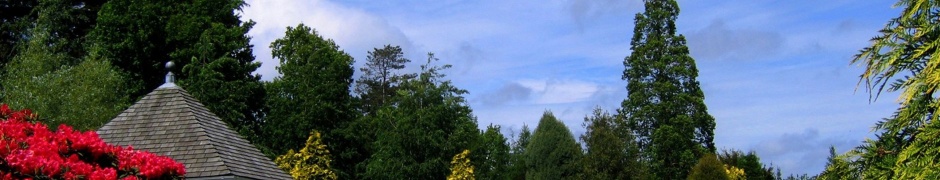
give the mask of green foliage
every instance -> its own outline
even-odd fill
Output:
[[[372,51],[368,52],[368,58],[365,67],[359,69],[363,72],[360,78],[356,80],[356,86],[354,90],[359,96],[362,102],[360,109],[369,114],[374,114],[376,109],[384,105],[387,105],[392,98],[396,94],[399,84],[410,78],[414,78],[415,74],[399,74],[394,72],[405,68],[405,64],[411,61],[403,57],[402,49],[398,46],[385,45],[382,49],[376,48]]]
[[[774,173],[772,167],[763,165],[760,161],[760,159],[754,151],[746,153],[738,150],[724,150],[717,155],[720,161],[725,164],[739,168],[744,171],[744,173],[749,180],[773,180],[777,178]]]
[[[898,155],[896,165],[894,169],[895,179],[940,179],[940,123],[933,121],[921,129],[922,132],[915,138],[911,145],[901,151]]]
[[[329,179],[337,179],[337,175],[332,171],[330,153],[325,144],[321,141],[322,139],[319,132],[313,131],[315,132],[311,132],[304,146],[299,152],[295,152],[293,149],[289,150],[286,154],[279,156],[275,159],[275,164],[280,168],[289,173],[293,178],[298,180]]]
[[[621,124],[622,119],[608,113],[598,107],[594,109],[592,116],[585,117],[584,124],[586,131],[580,138],[587,148],[584,156],[581,160],[582,170],[582,179],[596,179],[600,180],[607,179],[646,179],[647,171],[640,161],[639,151],[633,135]]]
[[[5,68],[3,75],[0,79],[3,89],[0,93],[4,102],[18,105],[22,108],[27,107],[36,111],[49,113],[41,115],[46,124],[56,127],[60,124],[68,124],[77,129],[86,130],[94,129],[102,125],[115,116],[128,105],[124,89],[125,78],[105,60],[96,54],[86,56],[79,54],[69,54],[81,49],[80,41],[71,41],[72,34],[66,30],[74,30],[64,24],[63,19],[78,17],[64,17],[56,12],[68,12],[73,10],[67,7],[68,3],[61,1],[43,1],[37,8],[40,14],[35,27],[30,30],[28,43],[23,45],[23,50]]]
[[[93,29],[98,11],[103,3],[108,0],[45,0],[41,1],[33,0],[0,1],[0,24],[0,59],[0,69],[2,69],[5,63],[10,62],[16,56],[25,50],[23,46],[32,38],[31,31],[37,30],[51,32],[48,38],[62,40],[57,42],[60,52],[78,60],[87,54],[84,36]]]
[[[855,166],[850,162],[852,161],[847,155],[841,155],[837,154],[834,147],[830,147],[830,155],[827,163],[826,168],[822,173],[817,176],[819,180],[841,180],[860,179],[859,174],[859,168]]]
[[[274,153],[280,153],[293,148],[301,147],[306,133],[314,129],[323,130],[327,138],[327,144],[334,145],[329,139],[335,137],[331,131],[352,120],[351,114],[349,89],[353,72],[352,66],[353,59],[345,53],[331,40],[325,40],[309,27],[301,24],[295,27],[288,27],[285,36],[272,42],[271,47],[273,56],[280,61],[280,65],[277,69],[283,75],[265,84],[268,94],[266,102],[265,137],[279,137],[263,139],[262,143]]]
[[[877,135],[875,139],[867,139],[859,146],[844,155],[855,158],[851,163],[860,169],[862,179],[891,179],[894,175],[894,171],[892,170],[897,162],[898,154],[901,151],[902,147],[907,147],[910,143],[895,136],[889,135],[887,131],[882,131],[883,134]]]
[[[525,161],[527,169],[525,179],[576,179],[580,168],[578,163],[582,155],[581,149],[568,128],[550,112],[546,111],[543,115],[531,138],[531,142],[528,145],[525,152]]]
[[[247,33],[255,23],[241,21],[236,13],[245,5],[242,0],[198,0],[181,2],[150,0],[110,0],[100,8],[95,29],[87,36],[100,50],[101,55],[129,76],[131,99],[137,99],[163,83],[166,72],[164,65],[167,61],[173,61],[179,68],[173,70],[177,76],[178,84],[185,88],[196,98],[205,104],[207,108],[242,134],[254,140],[259,127],[259,117],[264,98],[264,91],[259,75],[252,74],[260,65],[253,57]]]
[[[359,96],[352,99],[352,106],[358,111],[354,114],[360,115],[346,126],[337,131],[349,144],[338,156],[339,168],[345,172],[340,176],[344,179],[364,179],[369,162],[367,160],[372,153],[371,143],[376,141],[377,131],[363,131],[363,129],[380,129],[385,126],[374,123],[385,120],[377,116],[377,112],[380,108],[396,103],[395,98],[398,94],[399,86],[408,78],[417,76],[417,74],[398,74],[410,60],[403,57],[402,49],[398,46],[387,45],[380,49],[376,48],[368,53],[368,58],[364,68],[360,68],[363,74],[356,81],[353,91]],[[473,156],[479,156],[478,152]]]
[[[688,177],[689,180],[728,180],[729,178],[725,166],[719,160],[716,155],[712,154],[706,154],[699,159],[697,164],[693,167]]]
[[[416,78],[403,81],[400,85],[396,95],[389,104],[378,109],[374,117],[368,118],[370,130],[375,130],[375,141],[369,145],[372,154],[367,163],[365,179],[444,179],[449,172],[447,165],[451,156],[465,149],[471,149],[480,140],[476,120],[463,95],[466,91],[453,86],[449,80],[443,80],[444,76],[440,71],[447,69],[450,65],[439,67],[430,64],[438,59],[429,54],[428,63],[421,66],[421,72]]]
[[[4,65],[12,60],[18,53],[18,46],[24,41],[24,37],[28,37],[29,25],[36,20],[36,14],[31,12],[39,2],[36,0],[19,0],[15,1],[0,1],[0,11],[5,12],[0,14],[0,69],[3,69]]]
[[[877,97],[883,91],[900,91],[901,106],[893,116],[876,124],[875,129],[883,132],[874,140],[870,140],[849,154],[858,158],[853,163],[863,177],[879,179],[937,179],[940,174],[937,170],[940,157],[940,141],[936,140],[940,133],[935,120],[939,116],[935,112],[940,108],[940,104],[935,93],[940,84],[940,46],[940,14],[936,13],[940,5],[937,1],[917,0],[901,0],[895,5],[904,7],[900,16],[889,21],[881,31],[881,35],[872,38],[872,45],[861,50],[851,62],[867,66],[858,83],[865,82],[865,87]]]
[[[527,125],[523,125],[517,138],[512,144],[510,156],[510,166],[508,172],[509,179],[520,180],[524,180],[526,175],[527,170],[525,152],[526,154],[526,148],[531,140],[532,134]]]
[[[450,164],[450,173],[447,177],[447,180],[475,180],[474,172],[474,166],[471,164],[469,156],[470,152],[469,150],[465,150],[460,153],[454,156]]]
[[[510,148],[506,138],[501,134],[499,125],[494,125],[490,124],[482,133],[479,147],[474,152],[474,166],[476,167],[475,176],[481,179],[510,179],[509,172],[511,161]]]
[[[698,73],[694,60],[690,55],[684,36],[676,34],[675,21],[679,13],[678,4],[673,0],[645,0],[646,11],[636,15],[634,33],[631,43],[632,52],[624,61],[625,70],[622,78],[627,81],[628,98],[623,101],[620,114],[626,117],[627,125],[636,136],[645,159],[650,159],[649,168],[654,179],[678,179],[685,178],[698,157],[716,150],[713,142],[715,122],[713,117],[707,113],[707,109],[704,103],[704,95],[696,78]]]

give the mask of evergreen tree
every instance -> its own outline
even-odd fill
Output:
[[[523,125],[518,136],[512,144],[510,156],[511,157],[508,175],[510,179],[519,180],[524,180],[527,171],[525,154],[526,152],[526,148],[529,144],[532,134],[527,125]]]
[[[925,0],[899,0],[896,6],[904,8],[899,17],[891,19],[881,31],[881,35],[872,38],[873,45],[862,49],[851,62],[867,66],[858,83],[865,82],[865,86],[876,98],[884,91],[901,91],[899,99],[901,106],[893,116],[876,124],[875,129],[882,132],[876,140],[869,140],[848,156],[858,155],[854,168],[858,168],[864,178],[895,179],[940,179],[940,165],[937,161],[940,157],[940,126],[935,119],[940,116],[936,112],[940,106],[936,92],[940,84],[940,72],[937,67],[940,66],[940,51],[938,45],[940,37],[940,12],[940,2]]]
[[[264,137],[278,137],[259,139],[271,153],[280,154],[289,149],[296,149],[303,146],[302,142],[308,132],[315,130],[325,132],[324,141],[335,153],[340,151],[346,146],[340,144],[346,142],[335,131],[346,124],[354,118],[350,104],[351,98],[349,91],[353,71],[352,67],[353,59],[339,48],[333,41],[324,39],[309,27],[300,24],[295,27],[288,27],[285,36],[271,43],[272,55],[281,62],[277,69],[283,75],[264,85],[268,94],[266,102],[266,114],[264,128]]]
[[[526,174],[526,179],[576,179],[580,168],[578,163],[582,154],[580,145],[578,145],[569,129],[549,111],[546,111],[540,120],[538,125],[532,135],[531,141],[527,147],[525,152]]]
[[[630,134],[629,129],[623,129],[621,122],[617,117],[608,113],[598,107],[594,109],[593,115],[585,117],[583,125],[587,131],[580,138],[585,145],[586,149],[585,155],[582,159],[582,179],[645,179],[647,173],[645,168],[641,166],[638,149],[634,137]]]
[[[860,179],[858,172],[858,167],[855,167],[845,155],[840,155],[836,153],[834,147],[830,147],[830,155],[827,160],[828,160],[825,170],[821,174],[817,175],[819,180],[843,180]]]
[[[689,54],[684,35],[676,35],[675,21],[679,13],[678,4],[673,0],[645,0],[645,12],[636,14],[634,34],[631,43],[632,54],[625,58],[624,64],[626,68],[622,78],[627,81],[628,98],[623,101],[620,115],[626,116],[626,124],[637,137],[644,159],[649,159],[649,167],[653,179],[679,179],[687,177],[688,172],[695,163],[697,158],[716,150],[713,142],[715,121],[713,117],[707,113],[707,109],[704,103],[704,95],[696,78],[698,73],[694,60]]]
[[[500,126],[490,124],[487,128],[481,135],[481,143],[478,148],[474,151],[475,155],[474,156],[475,177],[479,177],[481,179],[510,179],[509,174],[509,170],[511,162],[510,148],[506,138],[500,133]]]
[[[373,114],[376,109],[388,103],[396,93],[396,91],[400,83],[415,76],[415,74],[399,74],[395,72],[404,68],[406,63],[410,62],[410,59],[404,58],[402,49],[398,46],[385,45],[382,49],[376,48],[368,53],[367,61],[364,67],[359,70],[363,73],[356,81],[355,91],[359,96],[362,102],[361,107],[362,111],[369,114]]]
[[[444,80],[444,75],[441,71],[447,69],[450,65],[440,67],[430,64],[438,59],[429,53],[428,63],[421,66],[422,71],[416,78],[403,81],[397,93],[389,104],[378,109],[370,125],[375,132],[375,141],[369,145],[372,154],[367,163],[365,179],[444,179],[449,171],[447,166],[452,156],[466,149],[473,149],[479,140],[479,132],[475,118],[463,95],[468,92],[452,85],[449,80]]]
[[[98,14],[97,25],[88,38],[101,48],[100,55],[128,75],[132,99],[137,99],[164,83],[165,70],[163,66],[167,61],[173,61],[180,68],[172,70],[177,76],[178,84],[186,89],[197,99],[204,103],[207,108],[243,135],[252,140],[257,139],[256,135],[260,127],[259,116],[263,115],[260,111],[264,101],[264,88],[260,81],[260,76],[252,74],[261,64],[254,61],[247,33],[255,23],[242,21],[236,13],[246,4],[241,0],[199,0],[180,2],[152,0],[112,0],[104,4]]]

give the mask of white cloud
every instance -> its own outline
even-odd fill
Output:
[[[282,37],[287,26],[296,26],[301,23],[313,28],[324,38],[332,39],[347,53],[356,58],[357,64],[362,64],[365,60],[366,52],[386,44],[400,45],[405,49],[411,49],[413,45],[409,38],[396,27],[390,24],[384,19],[362,10],[323,0],[247,0],[249,6],[243,9],[243,20],[251,19],[258,23],[248,34],[253,37],[252,42],[255,46],[255,53],[257,57],[263,64],[258,73],[262,74],[264,78],[268,80],[278,75],[274,67],[279,63],[271,57],[269,45],[276,39]]]
[[[544,79],[540,80],[522,80],[517,83],[533,91],[537,96],[534,100],[534,104],[558,104],[565,103],[582,102],[587,100],[599,90],[598,85],[594,83],[572,80],[565,80]]]

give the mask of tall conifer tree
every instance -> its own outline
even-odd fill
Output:
[[[703,93],[696,78],[698,74],[694,60],[690,55],[684,35],[677,35],[675,22],[679,13],[678,3],[673,0],[645,0],[645,12],[636,14],[634,34],[631,43],[632,53],[624,60],[625,70],[622,78],[627,81],[628,98],[623,101],[621,113],[626,116],[627,126],[635,133],[644,156],[650,163],[650,169],[654,179],[680,179],[685,178],[698,157],[715,151],[713,130],[715,125],[714,118],[707,113]]]

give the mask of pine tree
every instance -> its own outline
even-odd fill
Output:
[[[374,114],[376,109],[388,104],[392,99],[396,92],[400,83],[417,75],[414,74],[400,74],[396,72],[404,68],[406,63],[411,61],[404,57],[402,49],[398,46],[385,45],[382,49],[374,48],[374,50],[368,52],[368,58],[365,67],[359,69],[363,73],[356,81],[356,86],[354,90],[362,101],[361,110],[367,114]]]
[[[696,79],[698,71],[686,45],[685,37],[676,33],[675,21],[679,13],[678,4],[673,0],[645,0],[645,12],[636,14],[634,34],[631,43],[632,54],[624,60],[625,70],[622,78],[627,81],[628,98],[622,102],[621,115],[625,116],[627,126],[633,131],[637,138],[645,159],[649,160],[652,179],[684,179],[698,158],[707,153],[714,153],[715,147],[713,142],[715,121],[713,117],[707,113],[707,109],[704,103],[704,95]]]

